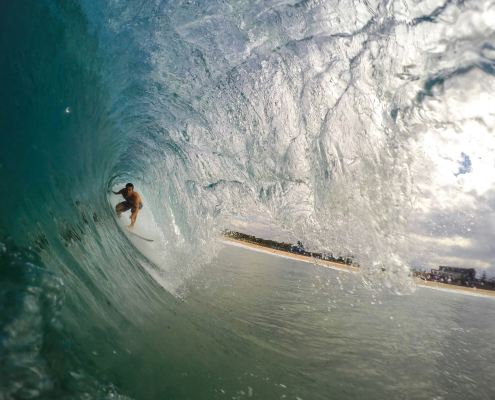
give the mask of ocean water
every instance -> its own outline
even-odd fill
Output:
[[[474,296],[419,287],[413,295],[398,296],[387,290],[366,290],[360,275],[261,253],[227,246],[219,255],[219,260],[206,269],[191,286],[189,303],[219,324],[225,326],[234,337],[236,356],[241,359],[241,367],[232,374],[239,380],[226,393],[228,397],[244,398],[241,391],[247,394],[246,385],[260,398],[362,399],[433,399],[490,398],[492,394],[488,377],[494,372],[495,365],[489,359],[495,352],[492,336],[495,326],[493,319],[493,297]]]
[[[0,2],[0,171],[3,209],[0,213],[0,399],[212,399],[256,397],[262,399],[441,398],[489,398],[494,355],[493,299],[416,288],[408,277],[410,250],[404,240],[425,168],[417,141],[429,128],[442,129],[469,120],[490,127],[481,107],[462,107],[462,99],[484,98],[493,91],[495,8],[490,1],[453,2],[294,1],[208,1],[25,0]],[[363,272],[351,274],[225,245],[217,237],[234,220],[255,220],[277,234],[291,234],[311,249],[355,255]],[[154,239],[150,244],[125,233],[128,214],[117,220],[113,207],[119,199],[110,193],[131,180],[146,204],[137,221],[136,232]]]

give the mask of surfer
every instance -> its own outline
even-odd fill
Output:
[[[127,183],[126,187],[117,192],[111,191],[116,195],[121,194],[126,200],[116,205],[116,209],[117,215],[120,219],[122,213],[130,209],[131,209],[131,215],[130,217],[131,221],[131,225],[127,228],[133,229],[139,210],[141,210],[143,206],[143,203],[138,193],[134,191],[134,187],[132,183]]]

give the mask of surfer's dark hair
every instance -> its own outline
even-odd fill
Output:
[[[134,188],[133,184],[131,183],[127,183],[126,186],[126,188],[130,188],[128,187]]]

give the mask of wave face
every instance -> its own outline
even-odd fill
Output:
[[[387,266],[391,284],[406,288],[408,271],[404,235],[415,197],[414,179],[423,159],[414,141],[430,127],[455,126],[465,118],[483,118],[446,105],[451,95],[469,87],[471,96],[493,89],[495,9],[491,2],[378,2],[368,1],[234,2],[158,1],[152,2],[27,0],[0,4],[0,156],[4,209],[0,217],[1,249],[0,351],[7,361],[1,365],[0,386],[4,398],[125,397],[114,390],[133,374],[118,362],[145,324],[157,323],[152,333],[175,328],[175,341],[194,329],[194,318],[163,325],[159,322],[175,315],[180,299],[163,295],[162,286],[177,296],[184,282],[216,253],[215,238],[235,216],[264,215],[275,231],[288,231],[311,248],[354,253],[369,276]],[[151,263],[129,241],[117,226],[108,193],[130,180],[142,195],[160,234],[160,249]],[[169,359],[177,361],[187,354],[178,350]],[[471,82],[488,82],[473,88]],[[93,354],[107,354],[95,361]]]

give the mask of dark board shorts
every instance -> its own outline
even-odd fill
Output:
[[[120,211],[124,212],[129,210],[133,208],[134,205],[132,203],[125,201],[124,201],[120,203],[116,206],[121,205],[122,205],[122,210]],[[139,210],[141,210],[143,206],[143,204],[139,204]]]

